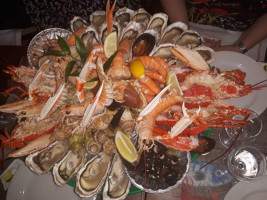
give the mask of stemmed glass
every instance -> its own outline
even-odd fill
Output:
[[[258,179],[259,178],[266,174],[266,156],[262,153],[256,148],[249,146],[243,146],[233,149],[229,154],[227,160],[227,166],[229,171],[233,177],[240,181],[246,181],[246,182]]]
[[[252,142],[260,133],[262,129],[262,121],[257,113],[251,110],[250,116],[248,118],[249,124],[245,124],[242,129],[242,132],[240,136],[240,140],[243,141],[248,141]],[[219,134],[219,138],[221,142],[224,146],[228,148],[233,142],[237,135],[240,129],[240,127],[236,127],[234,128],[225,128],[225,131],[221,131]],[[236,115],[231,119],[238,120],[244,120],[246,116],[242,115]]]

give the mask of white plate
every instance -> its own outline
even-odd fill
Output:
[[[224,200],[266,200],[267,194],[267,176],[265,176],[260,179],[252,182],[239,182],[231,188],[227,194],[226,195]]]
[[[246,84],[250,84],[252,85],[257,83],[263,80],[267,79],[267,72],[265,72],[263,68],[259,66],[257,62],[251,58],[243,54],[234,52],[226,51],[222,51],[220,52],[216,52],[215,57],[215,61],[211,64],[218,67],[223,71],[235,69],[239,69],[246,72],[246,76],[245,80]],[[246,96],[228,100],[225,101],[236,106],[240,108],[246,108],[250,109],[254,111],[259,115],[266,109],[267,105],[267,92],[265,87],[261,90],[256,90]]]
[[[30,171],[28,167],[23,164],[18,170],[13,177],[8,190],[6,200],[49,200],[78,200],[82,199],[74,192],[74,188],[68,185],[65,185],[61,187],[58,186],[54,183],[51,172],[43,175],[37,175]],[[94,198],[92,198],[85,198],[89,200]]]

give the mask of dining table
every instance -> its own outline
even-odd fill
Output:
[[[154,200],[161,199],[176,200],[180,199],[185,200],[223,200],[227,194],[235,185],[239,184],[239,181],[232,177],[230,173],[227,170],[227,166],[224,161],[227,157],[230,151],[219,142],[219,131],[226,131],[222,128],[214,128],[210,137],[216,141],[215,147],[207,154],[198,156],[190,165],[190,169],[184,181],[176,188],[168,192],[160,194],[145,193],[141,191],[135,194],[128,195],[126,199]],[[4,69],[9,65],[18,66],[27,59],[27,45],[22,46],[0,46],[0,92],[2,92],[10,85],[10,76],[2,71]],[[263,127],[261,132],[254,141],[247,141],[246,145],[255,146],[267,156],[267,108],[259,115],[263,123]],[[0,197],[4,200],[7,196],[7,190],[4,189],[1,181],[0,186]],[[0,175],[14,160],[14,158],[9,158],[5,160],[5,168],[0,170]],[[227,151],[224,156],[214,161],[201,169],[199,168],[202,166],[225,152]],[[96,199],[101,199],[101,195],[97,195]],[[19,158],[24,161],[25,157]],[[238,145],[238,143],[233,146],[233,148]],[[262,66],[265,63],[261,63]]]

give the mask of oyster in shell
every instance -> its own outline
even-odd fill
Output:
[[[100,43],[99,40],[98,33],[94,26],[90,25],[92,26],[87,27],[87,28],[83,34],[82,33],[81,39],[83,43],[88,51],[94,46]]]
[[[77,180],[76,184],[75,191],[80,197],[91,197],[99,193],[104,183],[109,171],[111,164],[111,159],[112,157],[108,155],[103,152],[101,152],[90,160],[78,171],[77,176]]]
[[[25,162],[28,167],[35,173],[40,175],[46,173],[54,164],[60,160],[65,156],[69,149],[69,148],[66,141],[62,141],[64,142],[55,142],[48,147],[43,150],[39,152],[34,153],[27,156]]]
[[[203,43],[203,39],[202,38],[197,32],[192,30],[188,30],[188,31],[183,32],[178,40],[177,40],[176,44],[178,45],[188,47],[186,48],[191,48],[191,49],[195,48],[199,46]]]
[[[151,16],[145,9],[141,8],[135,11],[134,12],[131,18],[131,21],[136,21],[134,22],[140,23],[141,27],[141,28],[140,32],[144,31],[146,28],[150,20]]]
[[[136,21],[130,21],[124,29],[122,29],[120,35],[119,39],[120,41],[124,38],[127,37],[131,39],[134,39],[140,34],[141,26],[140,24],[135,22]]]
[[[103,192],[103,199],[110,200],[120,200],[125,199],[126,195],[127,196],[130,189],[131,183],[126,173],[125,172],[125,168],[123,163],[119,155],[117,154],[116,154],[113,159],[112,167],[110,172],[106,180]]]
[[[83,27],[88,27],[89,25],[89,23],[85,20],[78,16],[74,16],[74,18],[72,19],[70,23],[70,27],[72,32],[75,32],[79,29]]]
[[[150,20],[147,26],[147,30],[151,29],[156,31],[159,35],[161,38],[161,36],[163,32],[163,31],[167,25],[168,19],[168,15],[167,15],[164,13],[157,13],[153,15]]]
[[[178,39],[184,31],[188,30],[188,29],[187,25],[181,22],[174,22],[166,27],[163,32],[162,35],[161,39],[159,43],[161,44],[166,43],[170,43],[175,44]]]
[[[215,59],[215,51],[213,49],[203,45],[200,46],[194,49],[206,60],[206,61],[208,64],[212,63]]]
[[[164,59],[168,62],[171,60],[175,59],[175,57],[171,51],[170,52],[170,47],[174,47],[174,44],[170,43],[164,43],[166,44],[162,44],[154,48],[152,52],[148,55],[151,56],[156,57],[160,57]]]
[[[130,21],[131,20],[131,16],[134,12],[134,11],[126,7],[118,9],[114,16],[114,20],[118,23],[121,29],[125,28]]]
[[[78,170],[82,167],[86,160],[86,153],[74,154],[70,149],[67,154],[60,162],[56,163],[53,169],[53,174],[54,180],[57,185],[62,186],[68,182],[71,178],[72,177],[76,174]]]
[[[106,21],[106,12],[104,11],[97,11],[93,12],[90,16],[90,21],[92,25],[96,28],[97,31],[101,25]]]

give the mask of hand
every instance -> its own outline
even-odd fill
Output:
[[[233,51],[241,53],[241,51],[239,47],[235,45],[221,45],[221,40],[218,40],[205,38],[204,41],[204,45],[205,45],[211,48],[215,51]]]

